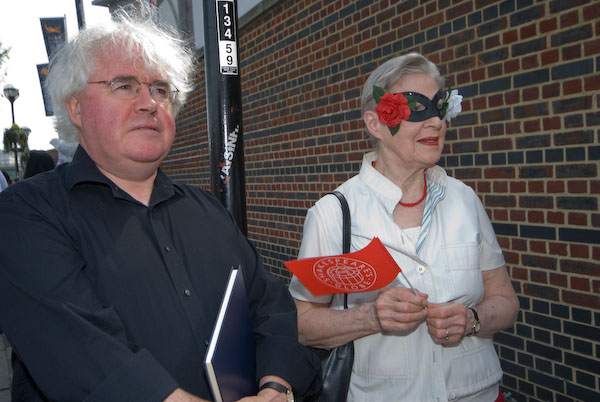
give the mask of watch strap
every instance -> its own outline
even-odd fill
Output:
[[[470,335],[474,335],[478,333],[479,332],[480,324],[479,318],[477,312],[474,308],[469,308],[472,312],[474,317],[474,321],[472,329],[472,334]]]
[[[265,383],[260,387],[260,391],[266,388],[271,388],[281,393],[287,394],[289,392],[289,388],[282,384],[278,382],[274,381],[270,381]]]

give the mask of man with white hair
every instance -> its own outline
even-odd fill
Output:
[[[191,86],[192,57],[179,42],[149,20],[138,22],[122,14],[120,21],[86,29],[54,55],[47,80],[62,137],[80,143],[72,162],[13,186],[0,195],[0,222],[11,229],[11,236],[4,236],[0,246],[0,323],[15,351],[13,400],[44,401],[197,401],[211,398],[203,367],[203,360],[231,266],[242,266],[256,340],[258,394],[244,401],[287,401],[295,394],[308,395],[319,390],[319,360],[297,341],[296,308],[284,284],[265,270],[257,253],[219,202],[208,192],[171,182],[159,168],[175,137],[175,116]]]

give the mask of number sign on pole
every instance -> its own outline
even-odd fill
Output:
[[[233,0],[204,0],[205,61],[206,77],[205,81],[206,89],[207,109],[210,155],[211,186],[213,192],[229,211],[238,224],[243,233],[247,232],[246,214],[244,164],[240,73],[238,55],[237,26],[237,2]]]

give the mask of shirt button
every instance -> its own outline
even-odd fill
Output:
[[[191,291],[189,289],[185,289],[184,292],[185,295],[189,297],[190,295],[191,297]]]
[[[417,268],[418,273],[422,274],[424,273],[426,269],[423,265],[419,265]]]
[[[170,252],[171,250],[169,246],[165,246],[164,248],[166,252]]]

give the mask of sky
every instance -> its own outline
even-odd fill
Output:
[[[15,123],[20,126],[30,128],[29,145],[30,150],[48,150],[53,148],[49,141],[58,136],[54,128],[54,117],[46,117],[36,65],[48,62],[41,26],[40,18],[53,18],[66,16],[67,37],[72,38],[78,30],[75,0],[0,0],[0,14],[2,18],[0,25],[0,41],[3,48],[11,48],[9,54],[10,58],[2,67],[0,81],[0,92],[8,83],[19,89],[20,95],[14,103]],[[92,6],[92,0],[83,0],[85,20],[87,26],[99,24],[110,19],[108,7]],[[12,125],[11,103],[0,93],[0,126],[1,132]]]

